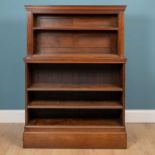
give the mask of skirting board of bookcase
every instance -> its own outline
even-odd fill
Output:
[[[25,130],[23,136],[23,147],[26,148],[79,148],[83,149],[92,148],[120,149],[124,149],[127,148],[127,137],[125,128],[123,127],[124,128],[100,129],[101,128],[95,129],[91,129],[89,128],[84,130],[84,129],[69,128],[61,129],[52,129],[54,128],[49,129],[45,128],[40,129],[30,128],[25,128]]]

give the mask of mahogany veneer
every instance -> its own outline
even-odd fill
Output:
[[[125,124],[125,66],[126,60],[124,56],[124,14],[125,6],[26,6],[27,14],[27,56],[25,57],[26,75],[26,95],[25,118],[25,125],[23,137],[23,146],[26,148],[127,148],[127,142]]]

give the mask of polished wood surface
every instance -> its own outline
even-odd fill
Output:
[[[35,155],[33,154],[42,155],[61,155],[74,155],[76,154],[81,155],[85,154],[90,155],[137,155],[154,155],[155,149],[155,124],[127,124],[128,136],[128,149],[77,149],[28,149],[23,149],[22,146],[23,126],[25,125],[21,124],[0,124],[0,151],[0,155]],[[92,129],[91,132],[97,131],[101,131],[101,129]],[[69,130],[74,131],[74,128]],[[39,129],[40,132],[43,129]],[[52,132],[55,129],[51,129]],[[89,129],[85,129],[86,132]],[[57,131],[59,132],[58,128]],[[26,129],[29,130],[31,129]],[[64,132],[66,131],[65,129]]]
[[[83,86],[77,85],[69,85],[57,84],[59,85],[43,83],[38,83],[40,84],[33,84],[28,88],[26,89],[29,91],[120,91],[124,90],[120,87],[116,85],[102,85],[100,84],[92,86],[88,85],[81,85]]]
[[[25,148],[38,147],[43,148],[41,147],[48,148],[79,148],[83,149],[88,148],[107,148],[105,149],[112,148],[126,148],[126,137],[125,132],[111,132],[113,133],[106,132],[100,131],[102,132],[80,132],[67,132],[63,133],[62,131],[60,132],[34,132],[36,133],[30,132],[25,132],[24,134],[25,144]],[[35,144],[34,141],[34,137],[35,139]],[[94,140],[97,139],[97,142]],[[42,143],[39,142],[42,141]],[[48,142],[47,140],[48,138]]]
[[[27,14],[27,55],[24,59],[26,68],[26,86],[25,127],[23,138],[23,146],[27,148],[104,148],[127,148],[127,138],[125,126],[125,67],[126,59],[124,55],[124,14],[125,6],[26,6]]]
[[[125,5],[106,5],[104,6],[98,5],[99,6],[95,5],[97,6],[87,5],[83,6],[81,5],[77,6],[73,5],[63,6],[55,6],[57,5],[53,6],[48,5],[46,6],[41,6],[25,5],[25,7],[27,11],[31,11],[36,14],[106,14],[110,13],[108,14],[118,13],[124,11],[126,7]]]
[[[57,54],[48,54],[44,55],[38,54],[32,56],[28,56],[24,58],[25,62],[28,63],[43,63],[52,64],[57,63],[62,64],[66,63],[75,64],[75,63],[82,64],[117,64],[115,63],[119,64],[126,63],[126,58],[120,57],[116,56],[118,55],[110,54],[92,54],[77,54],[75,55],[66,53],[68,54],[66,54],[64,53],[63,55]]]
[[[43,108],[51,109],[55,108],[56,109],[122,109],[123,107],[123,105],[121,103],[121,92],[113,92],[113,94],[110,93],[112,92],[95,92],[91,91],[87,92],[83,91],[72,91],[68,92],[68,91],[55,92],[41,91],[36,93],[35,91],[34,91],[30,93],[29,100],[29,104],[27,105],[28,109],[34,109],[38,108],[45,109]]]
[[[34,53],[37,54],[37,53],[42,54],[74,54],[72,55],[81,54],[107,54],[116,54],[117,50],[117,43],[116,39],[117,34],[116,32],[106,31],[100,32],[102,31],[81,31],[83,32],[76,31],[70,32],[72,31],[47,31],[41,30],[43,31],[36,31],[36,45]]]
[[[33,30],[35,31],[39,30],[37,31],[42,30],[46,31],[51,30],[51,31],[54,30],[66,30],[70,31],[75,30],[80,30],[83,31],[81,30],[87,31],[91,31],[89,30],[94,31],[92,30],[97,31],[102,31],[100,30],[104,31],[102,30],[109,31],[118,31],[118,28],[116,27],[83,27],[85,26],[81,27],[83,26],[78,27],[74,26],[74,27],[69,26],[65,26],[63,27],[34,27]]]
[[[47,15],[36,15],[35,26],[41,28],[60,28],[60,27],[64,28],[69,27],[69,28],[73,28],[77,29],[81,27],[82,28],[86,27],[87,28],[116,28],[118,24],[117,21],[117,15],[108,15],[108,14],[104,16],[100,15],[92,15],[91,17],[87,15],[79,16],[81,15],[64,15],[66,16],[60,15],[55,15],[51,16]]]
[[[72,128],[73,126],[77,127],[81,127],[83,128],[88,126],[95,127],[93,128],[98,127],[96,128],[101,127],[101,129],[103,125],[106,126],[114,126],[114,128],[117,124],[117,126],[121,126],[121,123],[119,119],[118,120],[114,119],[103,119],[105,118],[101,119],[78,119],[74,118],[70,119],[72,118],[66,119],[55,119],[51,118],[53,119],[32,119],[29,123],[30,126],[46,127],[53,126],[54,129],[55,126],[59,128],[60,127],[66,126]]]
[[[29,106],[28,104],[28,106],[29,110],[31,108],[48,108],[48,109],[52,108],[69,109],[69,108],[72,109],[74,108],[79,109],[85,109],[83,108],[92,109],[102,109],[100,108],[105,109],[121,109],[123,108],[121,104],[119,103],[121,102],[113,101],[90,101],[92,100],[88,101],[65,101],[67,100],[63,101],[54,101],[38,100],[34,100],[36,101],[31,101]]]

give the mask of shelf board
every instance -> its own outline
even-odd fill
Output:
[[[34,84],[27,88],[27,91],[123,91],[123,88],[120,87],[116,85],[68,85],[56,84],[40,83],[36,83],[38,84]]]
[[[98,30],[113,31],[117,31],[120,29],[117,27],[77,27],[69,26],[65,26],[63,27],[34,27],[33,30],[43,30],[47,31],[54,30],[96,30],[94,31]]]
[[[86,128],[95,127],[115,127],[122,126],[120,119],[112,118],[51,118],[45,119],[47,118],[34,118],[29,121],[27,126],[32,127],[32,126],[37,127],[54,127],[67,127],[71,128],[78,127]]]
[[[115,58],[119,59],[120,57],[116,54],[109,54],[100,52],[96,52],[95,54],[91,52],[85,52],[85,55],[84,52],[75,52],[73,48],[73,52],[64,52],[58,53],[54,52],[56,53],[53,52],[53,54],[51,53],[52,54],[42,52],[35,54],[32,55],[31,58],[39,58],[37,59],[42,58],[48,59],[61,58],[74,58],[72,59],[77,58],[97,58],[108,59],[112,59],[110,58],[117,59]],[[28,58],[30,57],[25,57]]]
[[[85,64],[89,63],[94,64],[92,63],[96,64],[99,63],[99,64],[122,63],[126,63],[126,59],[123,57],[119,57],[118,55],[110,54],[78,54],[73,55],[69,54],[52,54],[48,55],[44,54],[33,54],[35,55],[25,57],[25,59],[24,59],[26,63],[81,63]]]
[[[124,125],[116,126],[98,126],[95,128],[96,127],[83,126],[85,127],[78,126],[80,127],[65,127],[65,126],[60,128],[58,127],[52,126],[48,126],[48,128],[45,126],[46,127],[42,126],[28,125],[30,124],[26,125],[25,126],[24,130],[27,131],[33,131],[38,132],[36,131],[43,132],[56,132],[58,133],[63,131],[64,132],[83,132],[92,133],[90,134],[97,132],[119,132],[126,131],[125,127]]]
[[[75,101],[77,100],[73,101],[48,101],[38,100],[36,101],[30,101],[29,105],[27,107],[30,109],[48,109],[53,108],[60,109],[58,108],[63,109],[121,109],[124,107],[119,103],[121,102],[115,101]]]

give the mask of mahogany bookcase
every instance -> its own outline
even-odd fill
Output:
[[[127,144],[127,138],[125,124],[125,67],[126,59],[124,56],[124,11],[126,6],[30,6],[25,6],[27,11],[27,56],[25,57],[26,77],[26,90],[25,125],[23,139],[23,146],[26,148],[126,148]]]

